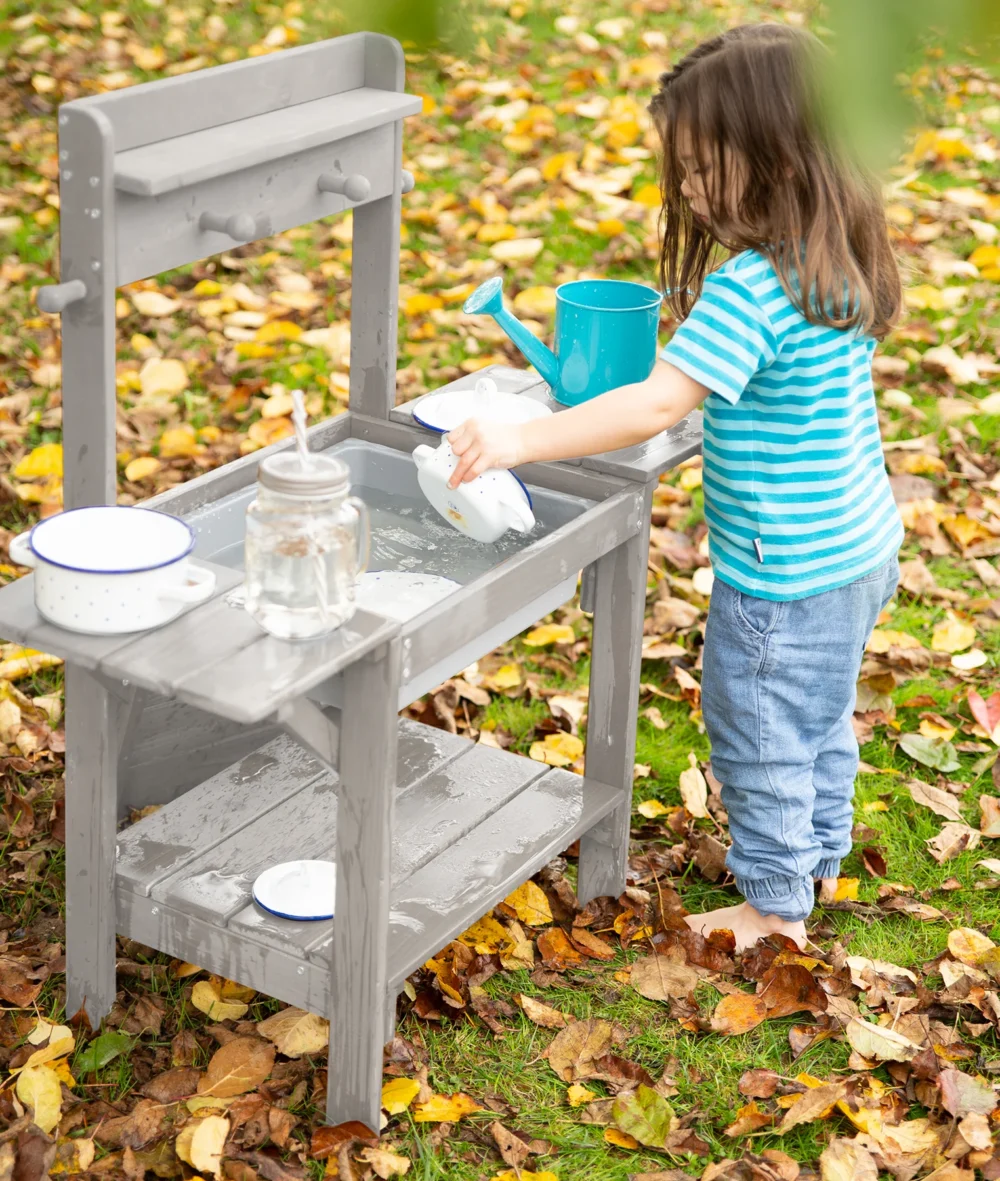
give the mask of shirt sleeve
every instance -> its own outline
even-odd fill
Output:
[[[661,358],[734,405],[756,373],[775,359],[776,341],[773,329],[764,311],[744,284],[729,274],[716,272],[706,278],[701,296],[660,354]]]

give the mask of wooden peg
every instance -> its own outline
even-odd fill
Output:
[[[367,178],[359,174],[346,175],[339,173],[322,173],[318,179],[317,184],[321,191],[345,195],[351,202],[360,202],[366,200],[371,191],[371,184]]]
[[[54,285],[48,285],[39,289],[37,295],[37,305],[43,311],[51,314],[60,313],[70,304],[86,297],[86,287],[82,280],[77,279]]]
[[[406,195],[413,190],[415,186],[415,179],[413,174],[410,170],[403,169],[401,172],[401,192]]]
[[[250,214],[235,214],[228,217],[206,211],[202,213],[199,219],[199,229],[223,233],[235,240],[241,242],[247,242],[255,240],[257,227],[256,221]]]

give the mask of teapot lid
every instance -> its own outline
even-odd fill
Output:
[[[306,464],[295,450],[291,450],[272,455],[261,461],[258,470],[258,481],[264,487],[277,493],[306,498],[329,497],[347,493],[350,483],[350,472],[346,463],[334,457],[313,453]]]

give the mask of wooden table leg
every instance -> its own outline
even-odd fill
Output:
[[[337,824],[337,886],[333,932],[332,993],[327,1112],[330,1124],[360,1119],[376,1132],[379,1126],[383,1050],[390,1019],[388,1007],[396,998],[389,996],[388,945],[394,795],[397,739],[397,701],[400,673],[400,642],[397,637],[345,671],[341,722]]]
[[[115,957],[115,848],[116,844],[118,732],[121,703],[98,680],[76,665],[66,666],[66,903],[67,1015],[73,1016],[83,1005],[94,1029],[110,1010],[116,995]]]
[[[597,561],[593,589],[593,632],[586,748],[586,775],[621,790],[621,804],[580,839],[578,893],[581,903],[603,895],[617,896],[624,889],[628,855],[643,623],[647,574],[650,516],[654,484],[645,489],[642,527],[635,536]]]

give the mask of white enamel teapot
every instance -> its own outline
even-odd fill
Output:
[[[460,532],[482,543],[493,543],[510,529],[526,534],[534,528],[535,522],[530,496],[521,481],[511,472],[504,470],[490,470],[453,490],[447,485],[457,463],[457,458],[446,438],[437,448],[419,444],[413,452],[419,485],[428,500],[441,516]]]

